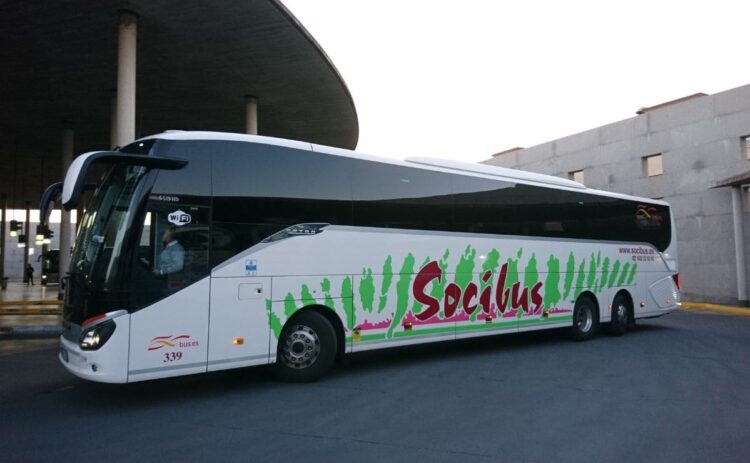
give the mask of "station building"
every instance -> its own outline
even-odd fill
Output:
[[[76,212],[53,212],[50,223],[54,236],[49,244],[36,245],[35,237],[40,197],[48,185],[61,181],[74,157],[84,152],[113,149],[141,137],[173,129],[223,131],[273,136],[350,149],[355,149],[359,134],[357,113],[351,94],[335,66],[314,38],[279,0],[214,0],[208,3],[196,0],[69,0],[62,2],[32,2],[13,0],[0,3],[0,108],[0,277],[20,279],[28,263],[40,274],[39,255],[59,247],[61,267],[66,268],[75,226]],[[18,221],[27,244],[10,235],[10,221]]]
[[[579,181],[592,188],[664,200],[671,204],[676,227],[683,300],[747,305],[748,297],[747,288],[748,228],[750,173],[750,85],[711,95],[700,93],[651,107],[639,109],[634,117],[528,148],[516,148],[496,154],[482,163],[558,176]]]

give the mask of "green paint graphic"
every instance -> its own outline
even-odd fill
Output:
[[[479,294],[481,294],[486,287],[492,286],[499,266],[500,254],[498,250],[493,248],[488,254],[482,266],[482,270],[479,276],[480,282]],[[486,311],[489,313],[490,307],[483,307],[481,303],[480,303],[477,309],[470,317],[470,321],[475,321],[479,312]],[[487,282],[483,282],[481,279],[487,271],[493,272],[490,278]]]
[[[550,255],[547,264],[547,275],[544,284],[544,304],[543,313],[546,313],[559,302],[561,301],[562,297],[559,290],[560,276],[560,262],[554,255]]]
[[[476,249],[471,248],[471,245],[467,245],[457,264],[455,274],[455,284],[461,288],[461,292],[463,293],[468,285],[473,279],[473,273],[475,265]],[[471,316],[471,320],[475,319],[478,312],[476,310]]]
[[[604,288],[608,281],[609,273],[610,258],[606,257],[603,262],[602,267],[602,273],[601,278],[597,287],[596,291],[599,292]]]
[[[608,287],[630,285],[634,284],[637,274],[637,263],[624,263],[609,257],[602,259],[600,251],[591,255],[587,267],[585,258],[578,263],[572,251],[568,254],[562,295],[561,290],[561,261],[553,254],[549,255],[546,265],[543,298],[543,313],[547,313],[558,304],[572,294],[577,295],[585,289],[598,293]],[[477,274],[477,250],[467,244],[456,266],[455,284],[463,291],[478,277],[479,294],[493,283],[500,264],[500,252],[494,248],[482,259],[481,272]],[[417,314],[423,309],[422,305],[412,299],[410,291],[415,271],[416,257],[410,252],[403,261],[396,285],[396,297],[395,312],[386,333],[374,335],[384,339],[415,334],[398,330],[411,302],[413,313]],[[352,330],[356,325],[356,307],[353,291],[354,278],[346,276],[341,283],[341,296],[347,329]],[[375,285],[372,268],[363,268],[358,289],[362,311],[372,313],[374,309]],[[284,316],[287,320],[301,307],[318,304],[308,284],[301,284],[300,297],[296,299],[293,293],[287,293],[283,301]],[[392,257],[388,256],[383,265],[383,278],[381,283],[378,313],[385,309],[394,277]],[[505,284],[502,290],[512,290],[513,285],[520,282],[519,266],[522,262],[524,248],[519,248],[515,254],[516,258],[507,258],[507,271]],[[531,289],[540,281],[537,257],[534,252],[524,267],[522,288],[528,289],[527,296],[531,298]],[[270,328],[275,336],[279,337],[283,326],[282,319],[273,312],[271,300],[266,299],[266,308]],[[335,310],[336,303],[332,295],[332,281],[328,278],[323,278],[320,283],[324,305]],[[439,283],[436,277],[432,282],[431,295],[438,301],[443,300],[447,278],[442,278]],[[450,250],[446,249],[438,265],[445,276],[449,263]],[[493,273],[487,282],[482,282],[481,277],[489,270]],[[469,318],[474,322],[482,308],[478,308]],[[420,269],[433,260],[428,255]],[[525,314],[520,310],[516,316],[520,319]],[[526,304],[531,308],[530,298]],[[442,311],[438,316],[445,316]],[[301,301],[300,307],[295,303]]]
[[[498,269],[499,263],[500,254],[498,250],[493,248],[488,254],[482,266],[482,275],[487,271],[493,271],[493,273]]]
[[[566,265],[566,273],[564,285],[564,292],[563,299],[567,299],[571,292],[574,275],[575,271],[575,260],[574,256],[572,252],[570,252]]]
[[[321,283],[321,288],[324,293],[324,305],[330,309],[334,309],[334,302],[332,297],[330,293],[331,287],[331,283],[328,278],[324,278]]]
[[[601,251],[595,256],[592,252],[591,259],[589,266],[589,271],[587,279],[587,289],[593,289],[595,291],[596,276],[598,267],[601,261]]]
[[[352,281],[350,277],[346,277],[342,282],[341,295],[345,312],[347,319],[347,326],[349,330],[353,329],[356,323],[356,314],[355,307],[353,303]]]
[[[383,269],[383,279],[381,287],[381,294],[379,302],[378,313],[383,311],[387,303],[387,295],[389,291],[392,281],[393,276],[392,265],[392,257],[388,256],[384,264]]]
[[[280,319],[272,312],[272,303],[270,299],[265,300],[267,315],[268,313],[270,328],[276,339],[280,337],[282,326]]]
[[[507,262],[508,266],[505,289],[512,288],[513,284],[519,282],[518,269],[518,260],[516,259],[508,258]]]
[[[521,248],[517,253],[518,259],[514,259],[510,258],[507,259],[508,268],[506,280],[503,291],[506,289],[511,289],[514,284],[519,282],[518,265],[523,250]],[[517,316],[519,319],[522,315],[522,311],[518,311]]]
[[[309,288],[305,283],[302,286],[300,299],[302,299],[303,307],[317,304],[316,299],[312,295]]]
[[[462,292],[464,291],[473,278],[473,272],[475,265],[476,250],[471,247],[471,245],[467,245],[462,256],[460,257],[459,262],[456,267],[456,272],[455,283],[460,287]]]
[[[623,268],[618,281],[617,286],[619,287],[624,285],[627,278],[630,265],[631,265],[630,262],[626,262]]]
[[[387,338],[393,338],[393,332],[400,323],[407,310],[410,295],[409,292],[411,280],[414,273],[415,258],[410,252],[405,259],[400,272],[399,273],[399,280],[396,285],[397,297],[396,312],[387,333]]]
[[[608,286],[608,288],[612,288],[614,285],[620,269],[621,264],[619,260],[616,260],[613,265],[612,272],[609,277]]]
[[[630,273],[628,277],[627,282],[628,285],[632,285],[634,283],[638,264],[636,262],[631,268]]]
[[[360,280],[359,289],[360,300],[363,310],[367,312],[372,312],[375,292],[374,281],[371,268],[367,268],[362,270],[362,276]]]
[[[576,297],[582,292],[584,281],[586,276],[585,269],[586,260],[584,259],[580,264],[578,272],[578,276],[576,282]]]
[[[528,289],[527,296],[527,304],[531,310],[530,294],[533,287],[539,280],[539,276],[537,266],[537,261],[534,253],[533,253],[527,264],[524,274],[524,286]],[[520,309],[518,313],[522,312]]]
[[[294,296],[289,292],[284,299],[284,311],[286,319],[288,319],[296,312],[297,308],[295,303]]]

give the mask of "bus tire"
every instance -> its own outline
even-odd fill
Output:
[[[319,379],[330,369],[337,356],[337,347],[336,336],[333,326],[323,315],[311,310],[307,310],[299,313],[290,319],[282,331],[277,348],[277,358],[274,367],[274,374],[280,380],[290,382],[310,382]]]
[[[596,333],[598,326],[598,312],[596,304],[589,295],[582,295],[577,300],[574,307],[573,320],[573,325],[571,329],[571,336],[574,341],[584,341],[593,337]]]
[[[608,333],[615,336],[623,336],[627,331],[630,318],[630,305],[626,297],[622,294],[617,294],[613,302],[611,312],[611,320],[607,327]]]

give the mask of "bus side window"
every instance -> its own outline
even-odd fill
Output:
[[[209,271],[208,261],[209,255],[209,209],[206,207],[150,201],[139,243],[137,255],[138,261],[133,270],[133,295],[136,309],[149,305],[207,276]]]

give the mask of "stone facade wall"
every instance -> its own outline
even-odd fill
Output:
[[[495,157],[483,163],[548,174],[567,178],[571,171],[584,170],[585,183],[587,187],[652,198],[662,198],[670,203],[675,217],[684,300],[737,303],[737,279],[735,263],[731,193],[729,188],[711,188],[723,180],[750,171],[750,162],[746,155],[743,137],[750,135],[750,85],[715,94],[701,97],[651,111],[641,115],[529,148]],[[663,174],[652,178],[646,175],[643,158],[654,154],[663,154]],[[748,200],[746,191],[743,195],[746,240],[750,239],[750,228],[747,224]]]

